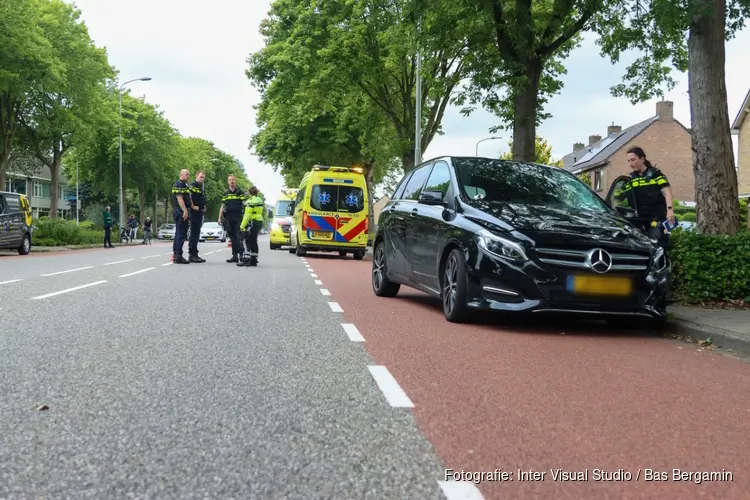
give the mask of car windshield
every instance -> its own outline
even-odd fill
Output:
[[[293,200],[280,200],[276,202],[275,212],[275,216],[285,217],[288,215],[287,210]]]
[[[504,203],[528,206],[540,206],[574,212],[606,212],[610,210],[601,198],[587,187],[584,183],[560,168],[511,161],[475,158],[454,158],[453,162],[464,197],[471,201],[489,203]]]
[[[167,230],[174,229],[175,226],[172,224],[165,224],[162,228],[162,229]]]

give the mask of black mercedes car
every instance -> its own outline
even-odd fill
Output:
[[[669,284],[670,264],[663,251],[623,216],[629,210],[610,206],[613,190],[622,186],[615,182],[605,202],[586,184],[564,169],[532,163],[473,157],[440,157],[420,164],[405,175],[379,217],[373,252],[372,285],[376,296],[394,297],[402,284],[441,298],[445,317],[452,322],[465,321],[473,309],[534,313],[575,313],[606,319],[628,316],[661,322],[666,318],[666,295]]]

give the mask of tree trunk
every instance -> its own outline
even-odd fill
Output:
[[[525,84],[515,91],[514,102],[513,147],[513,159],[519,161],[536,162],[536,129],[538,97],[543,64],[539,61],[532,61],[526,64]]]
[[[365,176],[366,186],[368,198],[368,208],[369,217],[368,225],[369,231],[371,234],[374,230],[376,220],[375,222],[373,211],[373,199],[374,195],[372,181],[374,174],[375,163],[364,163],[365,171]]]
[[[170,219],[169,214],[169,206],[170,198],[168,195],[165,199],[164,218],[164,223],[169,223]]]
[[[154,200],[153,209],[154,217],[152,223],[154,231],[158,226],[157,221],[158,216],[157,212],[158,202],[158,193],[155,192],[154,196]]]
[[[726,0],[698,0],[695,6],[703,11],[693,16],[690,26],[688,41],[689,69],[688,73],[692,135],[693,168],[695,179],[697,231],[704,234],[736,234],[739,229],[739,216],[737,175],[735,170],[729,120],[725,76],[725,30]]]
[[[139,187],[139,195],[140,217],[140,227],[143,228],[144,226],[146,214],[146,195],[145,186],[142,181]]]
[[[120,221],[120,230],[125,227],[125,224],[128,219],[127,204],[127,191],[125,187],[123,185],[122,190],[122,208],[123,220]]]
[[[1,154],[0,152],[0,191],[5,190],[5,183],[7,167],[9,163],[10,153],[10,149],[4,147]]]
[[[404,172],[405,172],[411,169],[415,166],[415,156],[413,148],[410,150],[402,153],[402,161]]]
[[[50,189],[50,219],[57,219],[58,201],[58,191],[60,172],[60,167],[62,156],[62,154],[56,146],[53,152],[52,160],[48,166],[50,173],[51,180]]]

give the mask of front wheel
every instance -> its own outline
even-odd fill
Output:
[[[385,297],[395,297],[400,289],[400,284],[392,282],[387,278],[387,266],[385,254],[385,244],[381,240],[376,247],[374,253],[372,268],[372,284],[373,290],[376,296]]]
[[[19,256],[20,255],[27,255],[30,253],[31,247],[31,238],[29,234],[25,234],[24,237],[22,244],[18,249]]]
[[[444,266],[443,277],[441,284],[441,296],[445,318],[450,322],[456,323],[465,322],[468,312],[467,299],[467,287],[466,264],[465,258],[462,252],[458,249],[453,249],[449,255]]]
[[[355,260],[361,260],[364,258],[365,254],[365,252],[363,251],[355,251],[353,254],[354,261]]]

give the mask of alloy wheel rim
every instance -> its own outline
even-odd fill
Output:
[[[24,249],[27,253],[29,251],[30,247],[30,241],[28,237],[24,238]]]
[[[373,271],[373,283],[376,289],[380,288],[383,278],[383,269],[384,265],[383,260],[383,252],[382,247],[378,247],[375,259],[373,259],[374,268]]]
[[[455,258],[451,256],[446,266],[443,290],[443,301],[446,312],[450,314],[453,310],[456,302],[457,286],[457,266]]]

